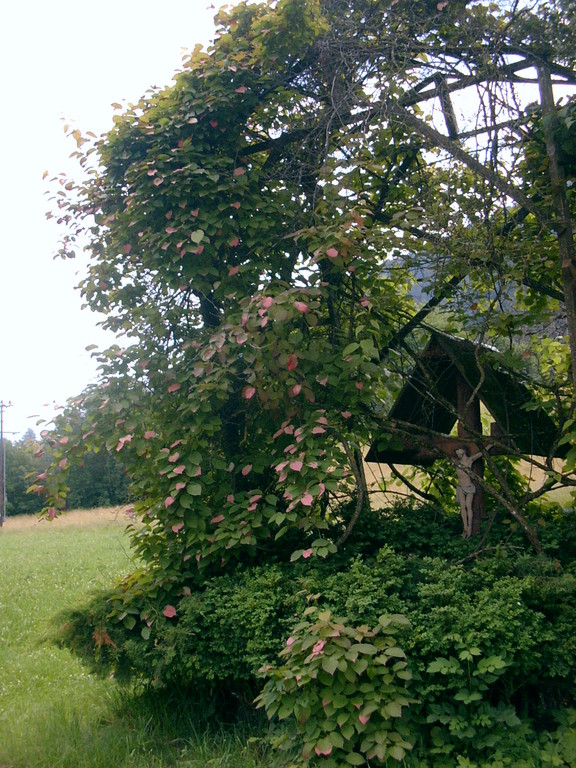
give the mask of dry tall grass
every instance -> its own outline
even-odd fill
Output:
[[[90,527],[108,525],[125,526],[128,521],[126,514],[127,506],[117,506],[115,507],[103,507],[86,510],[82,509],[68,511],[51,521],[39,518],[35,515],[20,515],[8,516],[2,528],[2,532],[21,531],[27,529],[41,529],[53,526],[60,527]]]

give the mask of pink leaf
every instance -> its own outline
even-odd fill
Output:
[[[177,230],[177,229],[173,227],[170,226],[165,228],[165,232],[168,234],[172,234],[178,231]]]
[[[289,466],[292,470],[296,472],[300,472],[303,466],[303,462],[299,460],[292,461]]]
[[[185,465],[181,465],[177,467],[176,466],[173,470],[173,473],[176,475],[181,475],[185,472],[186,468]]]
[[[167,618],[172,618],[176,616],[177,612],[175,607],[171,605],[166,605],[166,606],[163,611],[163,615]]]
[[[359,721],[363,724],[365,724],[369,721],[370,717],[369,715],[359,715]]]
[[[230,267],[228,272],[228,276],[233,276],[239,273],[239,266],[233,266],[231,267]]]
[[[132,440],[132,436],[133,435],[129,434],[122,437],[120,438],[116,447],[116,451],[120,451],[126,443],[131,441]]]
[[[326,640],[320,640],[316,642],[316,643],[313,647],[312,653],[312,657],[316,655],[318,655],[323,652],[324,648],[326,645]],[[304,557],[304,552],[303,555]]]
[[[149,440],[155,437],[156,435],[157,434],[153,431],[146,431],[144,435],[144,439],[147,440]]]
[[[312,433],[315,434],[321,434],[326,432],[327,431],[323,428],[319,426],[317,426],[313,428]]]
[[[246,86],[240,86],[234,90],[237,91],[235,92],[242,94],[243,94],[248,90]]]
[[[312,506],[314,500],[313,496],[309,493],[307,492],[302,498],[300,503],[304,506],[308,506],[308,507]]]
[[[178,482],[175,487],[176,490],[178,491],[182,490],[186,487],[186,483],[182,482]]]
[[[347,419],[351,418],[352,414],[348,411],[345,411],[341,413],[341,414],[343,418]]]
[[[168,392],[171,393],[178,391],[181,387],[181,384],[179,383],[172,383],[168,388]]]
[[[256,388],[252,386],[249,386],[244,389],[243,393],[243,397],[246,399],[251,399],[256,393]]]
[[[179,523],[172,526],[172,531],[175,533],[177,533],[184,527],[184,523],[182,522]]]
[[[245,168],[241,167],[238,167],[234,169],[233,176],[236,177],[243,175],[246,171]]]
[[[242,468],[241,473],[243,476],[247,476],[252,470],[252,466],[250,463]]]
[[[221,522],[225,519],[223,514],[220,514],[211,519],[210,522],[212,524],[217,524]]]
[[[336,258],[338,255],[338,250],[335,248],[331,248],[327,249],[326,254],[329,258]]]
[[[180,455],[178,452],[176,452],[168,457],[168,461],[171,463],[175,463],[178,459]]]
[[[364,383],[362,382],[357,382],[356,381],[355,386],[358,390],[362,390],[364,386]]]
[[[298,366],[298,360],[297,355],[293,353],[288,357],[287,364],[287,368],[290,372],[291,371],[295,370]]]
[[[268,309],[270,307],[274,304],[274,298],[270,296],[264,296],[262,299],[262,306],[264,309]]]
[[[230,247],[234,247],[238,246],[239,242],[240,242],[238,237],[237,236],[228,242],[230,243],[228,243]]]
[[[165,499],[164,506],[165,504],[165,508],[167,508],[172,505],[175,501],[174,497],[170,496],[169,496]]]
[[[295,396],[299,395],[302,389],[302,385],[301,384],[297,384],[292,388],[292,392],[294,396]]]
[[[294,305],[297,310],[302,313],[306,313],[308,311],[308,307],[306,303],[299,301],[295,301]]]
[[[231,206],[232,207],[238,210],[241,206],[241,203],[237,201],[237,202],[232,203]]]
[[[307,549],[302,552],[302,557],[305,559],[307,559],[312,556],[313,552],[312,548],[308,548],[310,549]]]

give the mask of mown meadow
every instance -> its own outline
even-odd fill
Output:
[[[121,509],[71,513],[54,523],[42,522],[31,516],[11,516],[0,531],[0,762],[1,768],[162,768],[166,766],[232,768],[255,768],[266,765],[265,757],[258,756],[256,746],[246,746],[249,737],[236,725],[212,727],[197,716],[198,708],[131,688],[121,690],[113,679],[94,678],[74,655],[50,641],[53,618],[62,610],[85,601],[88,594],[103,588],[134,566],[124,531],[126,521]]]

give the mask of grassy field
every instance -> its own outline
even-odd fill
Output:
[[[157,699],[140,698],[132,692],[119,690],[114,681],[95,678],[67,651],[53,646],[47,640],[51,618],[63,608],[81,603],[88,592],[108,586],[116,577],[131,570],[132,562],[124,529],[126,520],[121,509],[71,513],[49,524],[27,515],[9,518],[0,530],[0,768],[197,768],[262,768],[270,763],[251,746],[246,746],[248,736],[237,726],[200,729],[183,701],[176,710]]]

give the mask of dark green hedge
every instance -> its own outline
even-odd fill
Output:
[[[499,531],[501,543],[459,564],[472,545],[459,539],[453,519],[433,510],[406,504],[370,519],[347,551],[325,560],[243,565],[232,572],[216,574],[197,585],[183,585],[172,602],[176,615],[165,616],[165,605],[127,603],[128,611],[118,616],[119,593],[96,596],[88,606],[68,613],[58,636],[98,672],[193,690],[196,695],[251,700],[265,684],[259,671],[266,666],[280,676],[278,654],[310,605],[344,618],[348,627],[376,626],[380,617],[400,613],[410,622],[397,641],[406,655],[411,678],[407,686],[412,700],[406,719],[415,749],[436,755],[434,765],[456,765],[456,755],[466,759],[485,759],[499,750],[509,755],[516,749],[516,765],[522,765],[522,749],[534,748],[540,734],[554,728],[558,712],[576,706],[576,580],[571,546],[566,538],[576,535],[575,520],[554,509],[545,519],[549,550],[558,557],[535,557],[524,548],[521,537]]]

